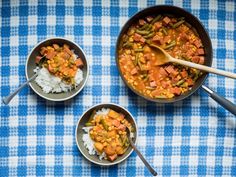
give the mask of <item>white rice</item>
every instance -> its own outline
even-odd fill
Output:
[[[67,84],[64,83],[60,78],[55,76],[51,74],[50,73],[46,68],[42,68],[36,67],[34,70],[35,73],[38,72],[38,76],[36,77],[35,82],[42,88],[43,92],[48,93],[55,93],[66,92],[71,91],[74,87],[74,86]],[[82,70],[78,68],[77,72],[75,76],[75,87],[78,86],[83,79],[83,74]]]
[[[89,132],[92,127],[92,126],[88,127],[84,127],[81,129],[83,129],[85,133],[83,135],[82,139],[84,143],[84,146],[87,148],[90,155],[96,155],[94,154],[98,155],[100,160],[104,159],[106,156],[106,154],[104,152],[101,154],[98,152],[94,146],[94,142],[91,138],[89,134]],[[107,115],[110,109],[103,108],[99,110],[98,110],[95,115]]]

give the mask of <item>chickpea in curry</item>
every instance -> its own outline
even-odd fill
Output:
[[[118,61],[121,73],[128,84],[135,90],[145,96],[152,98],[161,98],[159,99],[171,98],[178,96],[190,90],[202,73],[198,70],[171,63],[166,64],[158,67],[155,63],[157,59],[153,50],[149,45],[156,45],[164,49],[172,56],[176,58],[202,64],[204,64],[204,60],[205,51],[201,40],[195,29],[191,25],[187,23],[183,17],[179,18],[160,15],[155,16],[149,16],[138,20],[138,22],[130,27],[127,32],[123,35],[119,44]]]
[[[89,134],[91,138],[94,142],[94,146],[99,154],[105,153],[106,154],[105,159],[106,159],[110,161],[114,161],[119,156],[125,153],[127,149],[129,146],[129,141],[126,132],[126,127],[133,131],[133,128],[130,123],[126,120],[124,115],[115,111],[111,109],[109,109],[109,111],[107,115],[96,114],[96,111],[94,111],[89,120],[86,124],[86,126],[92,126],[92,127],[89,132]]]

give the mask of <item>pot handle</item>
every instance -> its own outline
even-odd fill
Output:
[[[223,97],[219,95],[215,92],[207,87],[203,85],[202,86],[203,90],[207,92],[210,96],[213,99],[217,102],[223,107],[234,115],[236,116],[236,105],[234,104],[230,101]]]

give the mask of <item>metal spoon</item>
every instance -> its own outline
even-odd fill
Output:
[[[19,86],[19,88],[18,88],[12,93],[6,97],[3,98],[2,101],[5,105],[9,104],[9,103],[17,93],[23,89],[27,84],[28,86],[28,83],[32,81],[38,76],[38,72],[35,74],[30,78],[26,82]],[[42,56],[39,63],[39,67],[41,68],[42,64],[43,63],[45,58],[46,58],[46,55]]]
[[[129,140],[130,144],[134,150],[143,162],[148,169],[152,174],[153,176],[157,176],[157,173],[151,166],[143,156],[137,148],[133,142],[131,137],[130,136],[130,131],[128,127],[126,127],[127,136]]]
[[[217,69],[203,65],[198,64],[191,62],[174,58],[171,56],[164,50],[158,46],[154,44],[150,44],[150,48],[151,47],[156,49],[153,51],[155,55],[158,59],[155,64],[157,65],[161,65],[172,62],[175,63],[177,63],[186,66],[194,68],[211,73],[217,74],[228,77],[235,79],[236,79],[236,73],[233,73],[222,70]]]

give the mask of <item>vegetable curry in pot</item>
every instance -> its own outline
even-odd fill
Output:
[[[155,63],[158,58],[156,58],[153,50],[150,46],[150,44],[159,46],[168,52],[172,57],[200,64],[204,64],[204,59],[205,51],[203,47],[202,42],[197,33],[196,30],[186,23],[184,17],[181,18],[159,15],[157,16],[151,16],[141,19],[135,24],[128,29],[127,33],[123,35],[119,47],[118,60],[121,72],[126,81],[133,89],[146,96],[152,98],[172,98],[180,95],[190,90],[196,81],[202,73],[198,70],[172,63],[170,63],[160,66]]]

